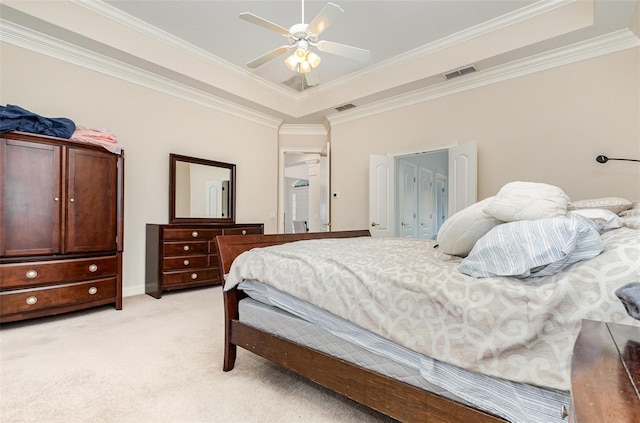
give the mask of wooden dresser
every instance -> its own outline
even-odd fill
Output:
[[[67,312],[112,303],[117,310],[122,308],[123,197],[124,157],[110,153],[101,147],[57,138],[21,133],[7,133],[0,136],[0,188],[1,194],[0,215],[0,322],[7,322]]]
[[[587,320],[583,320],[581,329],[574,348],[571,366],[571,408],[569,412],[569,421],[576,423],[640,423],[640,328],[631,326]]]
[[[263,234],[263,224],[212,224],[147,224],[146,231],[146,263],[145,292],[156,298],[161,298],[163,292],[180,289],[222,284],[222,280],[215,237],[221,235]]]

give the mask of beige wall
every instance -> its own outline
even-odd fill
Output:
[[[613,196],[640,199],[640,164],[627,162],[610,162],[604,165],[594,162],[597,155],[640,158],[640,48],[633,49],[498,83],[401,109],[335,125],[330,130],[330,136],[283,134],[278,141],[278,130],[7,44],[3,42],[0,81],[0,104],[17,104],[42,115],[70,117],[80,125],[113,131],[121,140],[126,150],[124,287],[126,296],[142,293],[144,289],[145,223],[167,223],[168,215],[168,157],[171,152],[237,164],[238,193],[237,222],[264,222],[266,233],[276,232],[276,220],[269,217],[278,209],[277,191],[279,148],[316,147],[331,139],[332,191],[340,191],[340,197],[332,201],[332,226],[334,230],[366,228],[368,223],[368,162],[370,153],[383,154],[417,151],[461,141],[474,140],[478,142],[479,172],[479,199],[494,194],[504,183],[515,180],[542,181],[560,186],[574,199]]]
[[[278,158],[277,129],[242,119],[83,68],[3,43],[0,82],[0,104],[16,104],[42,115],[52,117],[69,117],[80,125],[97,129],[107,129],[118,136],[125,148],[125,216],[124,295],[144,293],[145,227],[146,223],[168,223],[168,199],[169,153],[175,153],[237,164],[237,222],[265,223],[265,232],[275,232],[276,222],[268,216],[277,209],[277,162]]]
[[[404,108],[352,121],[331,125],[332,168],[332,190],[341,192],[340,198],[332,200],[332,229],[337,230],[368,228],[368,163],[370,154],[387,154],[426,150],[432,146],[475,140],[478,144],[478,200],[493,195],[507,182],[518,180],[543,182],[560,186],[573,200],[606,196],[620,196],[631,199],[640,199],[640,164],[631,162],[596,163],[595,158],[599,153],[612,157],[640,158],[640,47],[467,91]]]

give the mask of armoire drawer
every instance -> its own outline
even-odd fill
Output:
[[[64,260],[59,260],[0,264],[0,288],[5,289],[47,285],[70,281],[79,281],[117,275],[117,256],[98,257]]]
[[[220,279],[220,273],[218,269],[208,269],[204,269],[181,272],[163,272],[163,280],[165,285],[178,284],[197,282],[215,281]]]
[[[182,240],[186,241],[191,240],[210,240],[215,238],[215,236],[222,234],[222,230],[218,229],[185,228],[179,229],[164,229],[164,240]]]
[[[41,309],[60,307],[82,303],[86,303],[111,298],[115,299],[116,293],[116,277],[89,281],[25,290],[21,290],[7,291],[0,293],[0,307],[3,316],[9,315],[15,313],[21,313],[35,311]]]
[[[261,227],[236,227],[232,228],[224,228],[224,235],[239,235],[258,234],[262,234],[263,232]]]
[[[193,256],[175,257],[163,258],[163,270],[174,270],[196,268],[200,268],[207,267],[209,263],[207,256],[204,255],[200,256]]]
[[[200,241],[196,242],[167,242],[163,243],[163,257],[182,255],[207,254],[208,250],[208,242],[204,241]]]

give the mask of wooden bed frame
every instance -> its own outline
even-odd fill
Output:
[[[223,371],[231,371],[235,364],[237,346],[244,348],[336,392],[400,421],[407,422],[418,422],[449,423],[460,422],[491,423],[504,422],[505,420],[406,383],[399,381],[280,337],[239,322],[238,302],[247,295],[235,288],[223,293],[225,313],[225,343]],[[218,236],[216,240],[218,248],[221,272],[228,273],[234,259],[243,252],[253,248],[281,244],[304,239],[357,237],[370,235],[368,230],[360,231],[266,235],[238,235]]]

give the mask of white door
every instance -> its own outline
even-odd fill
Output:
[[[394,168],[394,158],[389,156],[370,155],[369,182],[369,227],[372,237],[391,237],[395,236],[394,227],[394,211],[395,207],[394,190],[394,180],[393,176]]]
[[[477,201],[477,141],[473,141],[448,148],[449,161],[448,192],[443,190],[438,194],[448,198],[448,203],[436,205],[440,215],[439,219],[445,219],[459,210]],[[394,214],[396,206],[394,196],[394,156],[388,156],[370,155],[369,184],[369,216],[370,228],[372,236],[395,236]],[[437,234],[437,229],[441,223],[437,221],[437,227],[433,235]]]
[[[418,197],[419,201],[418,216],[419,238],[424,239],[433,239],[435,234],[435,221],[434,217],[436,213],[434,206],[434,194],[433,171],[420,166],[418,173]]]
[[[449,202],[448,213],[451,215],[477,201],[477,141],[470,142],[458,145],[449,149]]]
[[[330,165],[330,144],[327,142],[325,149],[320,153],[319,172],[320,196],[320,203],[319,207],[320,217],[320,231],[327,232],[331,230],[330,217],[330,173],[329,169]]]
[[[401,237],[408,238],[417,238],[417,192],[417,165],[399,159],[398,180],[398,208],[397,212],[398,224],[396,233]]]

